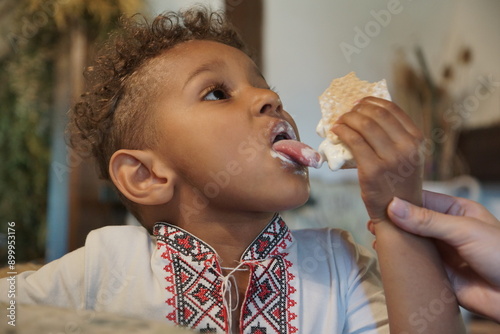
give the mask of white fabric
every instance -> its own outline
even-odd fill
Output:
[[[16,303],[45,304],[80,309],[112,312],[165,321],[165,301],[169,298],[164,277],[161,254],[157,251],[156,240],[143,227],[127,226],[110,226],[93,231],[89,234],[84,247],[48,264],[36,272],[26,272],[16,276]],[[292,265],[291,270],[295,276],[293,283],[297,290],[292,298],[296,301],[297,326],[299,333],[389,333],[385,301],[375,260],[371,253],[354,243],[348,232],[334,229],[292,231],[295,243],[289,248]],[[0,283],[0,301],[8,302],[7,295],[8,283],[5,278]]]

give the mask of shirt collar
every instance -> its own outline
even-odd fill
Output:
[[[276,214],[268,224],[247,248],[243,254],[241,260],[246,261],[262,260],[279,255],[281,253],[285,253],[287,248],[293,243],[293,237],[291,232],[279,214]],[[212,247],[194,235],[174,225],[168,223],[161,222],[154,224],[153,233],[159,241],[162,241],[181,254],[192,259],[192,261],[199,262],[205,261],[213,258],[216,253]]]

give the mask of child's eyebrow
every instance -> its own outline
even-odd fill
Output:
[[[198,67],[192,72],[189,74],[184,84],[183,88],[187,86],[189,83],[191,81],[202,73],[207,71],[209,72],[215,70],[213,69],[221,68],[225,66],[224,62],[220,60],[214,60],[203,64]]]

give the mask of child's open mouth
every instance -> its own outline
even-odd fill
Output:
[[[272,128],[272,151],[274,157],[277,157],[284,161],[297,163],[298,164],[309,167],[319,168],[323,162],[321,155],[309,146],[297,140],[297,138],[292,126],[287,121],[280,121]]]

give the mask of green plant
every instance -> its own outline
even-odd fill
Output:
[[[0,151],[2,155],[0,166],[0,220],[2,228],[0,234],[7,234],[7,222],[16,221],[16,262],[44,258],[47,197],[47,186],[50,162],[51,125],[58,112],[53,108],[56,105],[54,87],[63,80],[69,79],[56,76],[55,63],[64,57],[69,57],[72,45],[71,40],[76,30],[83,35],[89,47],[117,26],[118,18],[124,13],[129,15],[143,8],[143,0],[32,0],[26,1],[5,0],[0,6],[3,10],[1,27],[2,36],[6,36],[7,48],[0,53]],[[1,264],[5,264],[5,251],[2,255]]]

